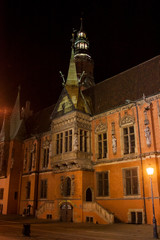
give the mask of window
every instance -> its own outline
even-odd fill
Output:
[[[61,154],[63,150],[63,133],[59,133],[61,134],[57,134],[56,147],[56,152],[57,154]]]
[[[45,179],[46,180],[41,180],[41,187],[40,194],[40,198],[47,198],[47,180]]]
[[[30,195],[31,187],[31,183],[32,182],[28,181],[26,187],[26,199],[30,199]]]
[[[97,195],[100,196],[104,196],[102,197],[106,196],[109,196],[109,176],[108,171],[104,172],[101,172],[97,173]]]
[[[134,126],[130,126],[130,127],[123,128],[124,145],[124,154],[130,154],[135,152],[135,137],[134,130]]]
[[[137,168],[133,168],[129,169],[125,169],[123,170],[124,172],[124,185],[125,195],[129,196],[130,195],[137,195],[138,193],[138,172]]]
[[[31,171],[32,167],[33,155],[35,153],[31,152],[30,155],[29,167],[29,171]]]
[[[98,157],[99,159],[106,158],[107,156],[107,134],[105,133],[101,133],[103,134],[98,134]]]
[[[66,131],[65,134],[65,152],[66,152],[72,151],[72,130],[68,130],[70,131]]]
[[[4,190],[4,188],[0,188],[0,200],[4,199],[3,198]]]
[[[70,196],[71,194],[71,180],[68,176],[65,180],[64,185],[64,196]]]
[[[67,152],[72,151],[72,130],[68,130],[68,131],[63,132],[65,133],[61,133],[57,134],[56,141],[56,154],[61,154],[63,152]]]
[[[134,211],[134,210],[130,212],[129,217],[129,223],[136,224],[142,224],[143,222],[143,212],[141,210],[137,211],[139,210]]]
[[[89,151],[88,150],[88,132],[84,130],[81,130],[80,128],[80,151],[85,152]]]
[[[14,200],[17,200],[18,198],[18,192],[14,192]]]
[[[47,147],[48,148],[44,148],[43,151],[43,168],[47,168],[48,167],[49,159],[49,148]]]

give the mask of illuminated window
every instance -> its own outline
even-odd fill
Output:
[[[106,158],[107,156],[107,134],[105,133],[101,133],[103,134],[98,134],[98,157],[99,159]]]
[[[82,42],[80,42],[80,49],[84,49],[84,43]]]

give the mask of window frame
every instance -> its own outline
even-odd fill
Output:
[[[108,156],[108,138],[106,130],[105,132],[103,132],[97,133],[97,156],[98,154],[97,158],[100,159],[106,159]],[[104,135],[106,135],[106,138],[104,138]]]
[[[43,147],[43,157],[42,168],[47,168],[49,164],[49,147],[45,147],[44,149]]]
[[[56,155],[62,154],[64,153],[71,152],[73,149],[73,129],[68,129],[70,130],[66,130],[62,132],[57,133],[56,136]]]
[[[47,179],[41,179],[40,182],[41,180],[40,185],[40,198],[43,199],[47,199],[48,187],[48,183]]]
[[[135,167],[124,168],[122,169],[123,179],[123,188],[124,196],[127,197],[132,197],[140,195],[140,188],[139,173],[139,167],[135,166]],[[134,194],[134,188],[135,180],[134,180],[136,177],[137,184],[136,189],[137,187],[137,191]],[[126,171],[130,171],[131,173],[129,177],[128,175],[126,179]],[[137,173],[136,171],[136,176],[133,176],[133,175],[132,171],[135,170],[136,168]],[[129,191],[128,188],[128,184],[130,181],[130,193],[127,191]],[[127,184],[127,180],[128,178],[128,182]]]
[[[136,152],[136,140],[135,125],[133,124],[129,124],[131,125],[124,125],[122,128],[122,133],[123,149],[123,155],[124,155],[127,156],[125,155],[135,154]],[[130,130],[132,127],[134,131],[132,133]],[[126,146],[128,143],[128,150],[125,148],[127,148]],[[134,141],[132,138],[131,140],[132,136],[134,136]],[[127,129],[127,130],[126,134],[125,131],[124,133],[125,129]],[[131,149],[134,148],[134,151]],[[127,139],[127,142],[126,140],[124,139]],[[133,145],[131,144],[134,143]],[[126,141],[126,143],[124,142]]]
[[[86,154],[89,150],[89,146],[88,139],[89,131],[87,130],[81,129],[80,127],[79,132],[79,151],[81,152],[85,152]]]
[[[110,197],[110,179],[109,181],[110,174],[109,170],[105,170],[107,171],[97,172],[96,173],[96,197],[99,198],[106,198]],[[100,175],[102,176],[101,183],[102,189],[100,189],[99,184],[100,186]],[[105,186],[107,184],[107,194],[104,192],[106,191]],[[106,182],[105,174],[107,173],[107,183]],[[101,194],[100,192],[101,191]]]

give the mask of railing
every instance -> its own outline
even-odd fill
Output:
[[[54,208],[54,201],[47,201],[43,203],[36,212],[36,217],[37,217],[42,214],[47,210],[53,210]]]
[[[92,211],[96,213],[108,223],[110,224],[114,223],[114,215],[111,213],[106,209],[96,202],[84,202],[83,205],[83,210],[86,211]]]

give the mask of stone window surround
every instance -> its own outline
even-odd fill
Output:
[[[140,188],[139,173],[139,166],[130,166],[132,167],[128,167],[122,168],[122,172],[123,186],[123,197],[127,199],[128,198],[134,198],[132,199],[136,198],[137,200],[137,196],[139,198],[141,193],[140,192]],[[136,168],[137,170],[138,187],[138,194],[134,194],[128,195],[126,193],[126,189],[125,174],[125,170],[133,169]]]
[[[104,171],[97,171],[96,174],[96,199],[106,199],[110,198],[110,170],[106,170]],[[98,174],[100,173],[104,173],[107,172],[108,174],[108,195],[106,196],[98,196]]]

